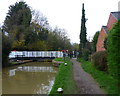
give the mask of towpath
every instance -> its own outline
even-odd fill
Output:
[[[98,84],[93,78],[92,76],[84,71],[81,66],[81,63],[77,62],[75,58],[73,58],[72,60],[71,58],[71,63],[72,61],[73,65],[74,79],[78,88],[79,88],[81,94],[105,94],[105,92],[101,89],[100,88]]]

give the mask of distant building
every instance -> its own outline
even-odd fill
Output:
[[[111,12],[109,16],[108,23],[107,21],[107,26],[102,26],[98,39],[96,46],[96,51],[99,52],[97,51],[102,51],[106,50],[104,47],[104,41],[107,35],[112,28],[114,24],[114,23],[118,22],[119,19],[120,21],[120,11],[116,12]]]

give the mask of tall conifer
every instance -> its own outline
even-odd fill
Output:
[[[84,4],[83,2],[82,7],[82,14],[81,25],[80,38],[80,45],[81,49],[84,49],[87,41],[86,36],[87,36],[85,23],[86,23],[85,13]]]

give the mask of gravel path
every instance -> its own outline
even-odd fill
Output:
[[[92,77],[92,76],[84,71],[81,66],[79,62],[78,63],[74,57],[72,60],[71,58],[71,61],[73,64],[74,80],[76,81],[76,84],[79,89],[81,94],[105,94],[105,92],[101,89],[100,88],[98,84],[96,82]]]

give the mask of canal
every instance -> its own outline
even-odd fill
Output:
[[[6,68],[3,68],[2,71],[2,94],[49,94],[49,93],[51,89],[53,84],[54,84],[55,76],[58,70],[58,68],[53,66],[52,67],[52,62],[30,62],[32,63],[21,64],[23,65],[14,66]]]

